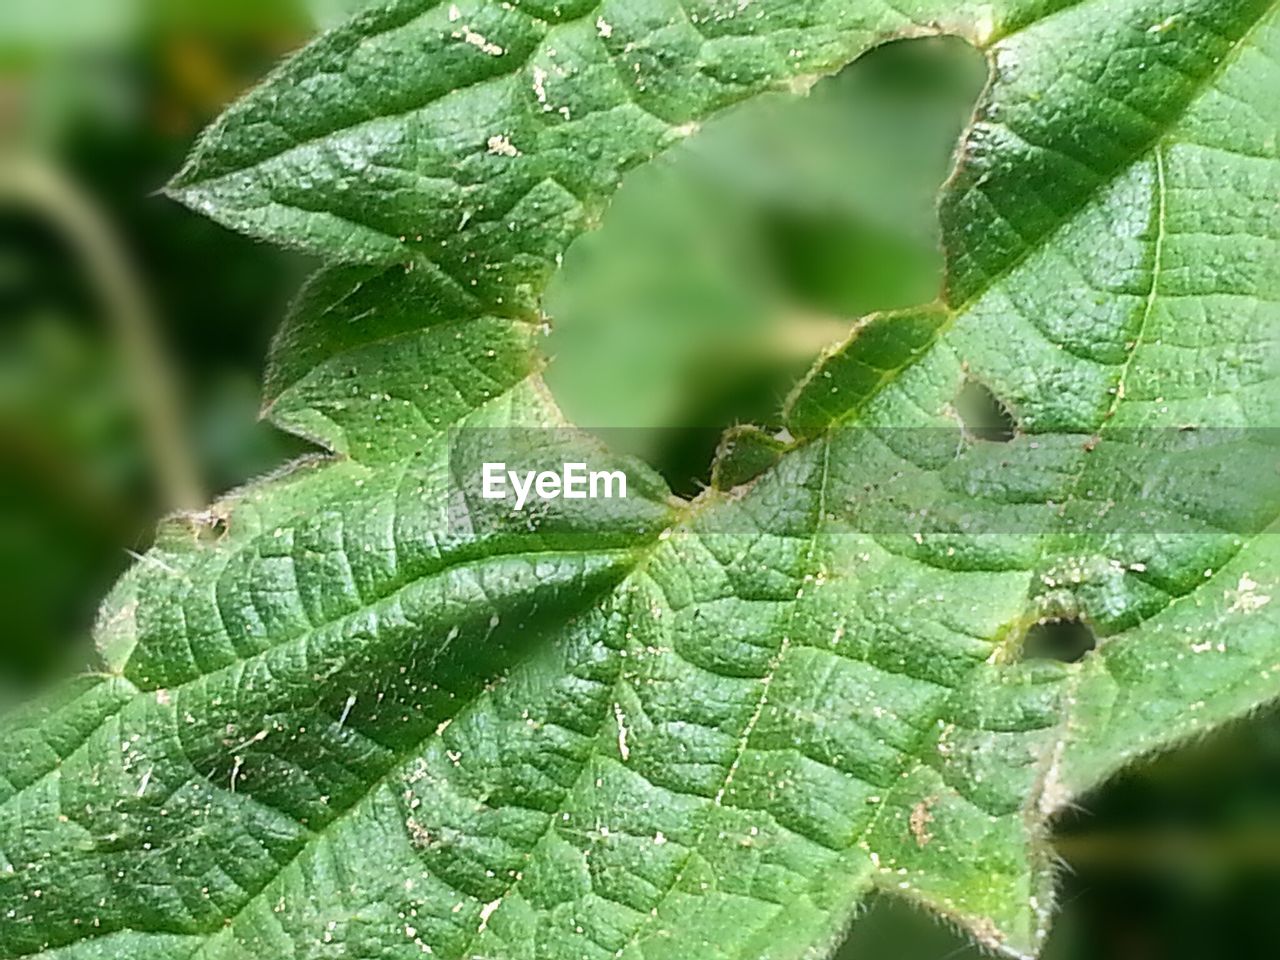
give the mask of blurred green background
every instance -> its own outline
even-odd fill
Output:
[[[97,602],[135,554],[146,549],[157,518],[245,482],[307,449],[258,421],[258,384],[271,332],[312,263],[238,237],[155,196],[204,125],[285,53],[362,4],[358,0],[0,0],[0,610],[0,707],[93,660],[88,638]],[[979,57],[958,41],[924,40],[888,45],[816,88],[806,101],[782,96],[731,116],[627,181],[602,228],[573,247],[546,300],[553,326],[548,381],[571,417],[588,425],[652,428],[622,433],[686,495],[703,485],[720,431],[737,422],[776,426],[781,402],[794,379],[861,314],[925,301],[936,295],[942,272],[932,200],[949,167],[951,149],[986,75]],[[1047,952],[1053,960],[1197,960],[1280,957],[1280,718],[1273,712],[1133,771],[1091,797],[1057,828],[1065,909]],[[841,959],[947,960],[981,955],[948,929],[904,904],[877,902],[840,953]]]

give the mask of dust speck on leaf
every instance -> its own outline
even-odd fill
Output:
[[[932,840],[932,835],[927,826],[933,822],[932,806],[936,801],[936,797],[931,797],[922,798],[912,809],[908,819],[909,829],[918,847],[923,848]]]
[[[515,147],[507,136],[502,134],[496,134],[489,137],[487,141],[487,147],[490,154],[513,158],[520,155],[520,151]]]

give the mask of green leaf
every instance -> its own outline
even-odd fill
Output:
[[[1280,16],[1271,0],[1149,0],[899,5],[840,0],[619,3],[401,3],[362,15],[297,55],[208,132],[171,192],[227,225],[334,260],[306,289],[277,341],[266,388],[272,418],[335,452],[235,493],[200,516],[174,519],[105,605],[98,634],[104,669],[8,719],[0,773],[0,957],[233,959],[266,957],[797,958],[825,955],[874,889],[922,902],[1012,956],[1036,952],[1053,913],[1052,814],[1123,765],[1244,714],[1280,694],[1279,525],[1274,466],[1277,372]],[[641,464],[619,460],[636,482],[628,500],[546,503],[526,528],[456,498],[457,446],[533,435],[553,458],[581,447],[541,384],[539,293],[569,240],[598,221],[619,177],[733,102],[835,70],[884,38],[955,30],[989,53],[993,75],[941,200],[948,284],[938,305],[869,320],[821,360],[788,405],[798,439],[768,463],[729,459],[717,474],[748,481],[680,503]],[[953,405],[968,384],[981,384],[1017,424],[1010,443],[966,439]],[[1023,657],[1028,629],[1052,619],[1086,623],[1097,647],[1072,664]]]

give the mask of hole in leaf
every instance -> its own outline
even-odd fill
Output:
[[[975,439],[991,442],[1007,443],[1013,440],[1017,432],[1016,422],[1011,412],[986,386],[970,379],[965,384],[956,398],[954,406],[963,423],[965,431]]]
[[[936,195],[954,160],[955,145],[989,72],[986,60],[973,46],[956,38],[936,37],[888,42],[813,87],[808,96],[770,95],[715,120],[679,147],[628,177],[597,230],[572,245],[543,302],[552,324],[546,382],[572,423],[602,429],[659,470],[678,494],[692,495],[708,482],[713,456],[725,427],[752,422],[771,432],[780,426],[783,400],[825,347],[844,338],[859,316],[930,301],[942,286]]]
[[[1045,620],[1033,625],[1027,633],[1023,645],[1023,660],[1055,660],[1066,663],[1079,662],[1088,653],[1096,648],[1097,639],[1090,625],[1079,618]]]

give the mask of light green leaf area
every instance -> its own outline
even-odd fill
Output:
[[[634,0],[436,4],[413,0],[361,15],[298,54],[215,124],[171,189],[177,198],[235,228],[333,261],[307,288],[277,342],[266,387],[273,419],[334,451],[175,522],[105,604],[98,636],[105,667],[6,720],[0,751],[0,958],[251,960],[270,958],[561,960],[796,960],[827,955],[873,890],[907,897],[951,918],[992,949],[1034,955],[1052,918],[1051,815],[1122,765],[1239,716],[1280,695],[1280,578],[1274,450],[1222,430],[1276,427],[1280,272],[1280,16],[1272,0],[990,0],[982,3],[852,0]],[[637,462],[628,500],[554,501],[509,523],[450,483],[450,436],[562,422],[541,381],[539,294],[569,241],[599,221],[619,178],[724,108],[762,92],[802,88],[885,39],[943,31],[963,34],[989,55],[993,74],[941,201],[947,288],[937,305],[863,321],[791,395],[787,450],[752,441],[695,503],[678,502]],[[1098,647],[1073,664],[1022,656],[1028,627],[1050,616],[1084,618]],[[1010,443],[966,439],[952,407],[965,382],[983,384],[1017,419]],[[1258,469],[1172,476],[1164,453],[1200,442],[1238,443]],[[891,482],[938,510],[867,523],[868,491]]]
[[[328,29],[341,23],[356,13],[375,5],[369,0],[305,0],[303,6],[319,29]]]

